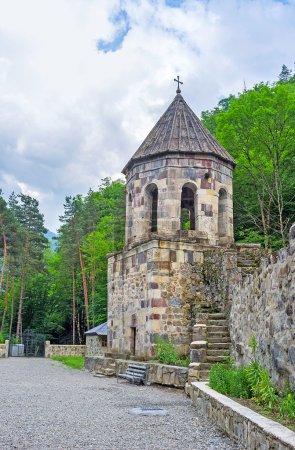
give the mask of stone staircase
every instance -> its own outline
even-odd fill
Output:
[[[203,319],[203,323],[199,323],[194,326],[193,337],[190,354],[191,358],[191,362],[189,366],[188,383],[195,381],[204,381],[208,380],[208,374],[213,364],[224,361],[229,356],[230,344],[230,339],[227,316],[223,313],[207,313]]]

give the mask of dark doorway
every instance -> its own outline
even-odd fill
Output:
[[[157,232],[157,218],[158,210],[157,212],[158,206],[158,190],[156,187],[151,193],[152,201],[151,222],[151,231],[153,232]]]
[[[133,326],[131,328],[131,355],[135,355],[136,353],[136,328],[137,327]]]

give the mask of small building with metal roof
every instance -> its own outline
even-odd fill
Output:
[[[99,356],[104,355],[107,350],[107,322],[99,325],[89,330],[84,333],[86,337],[86,350],[85,355],[86,357],[95,356]]]

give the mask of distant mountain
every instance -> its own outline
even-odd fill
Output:
[[[48,231],[45,235],[45,237],[49,240],[51,249],[54,251],[56,251],[57,247],[57,243],[55,238],[57,238],[57,234],[51,231]]]

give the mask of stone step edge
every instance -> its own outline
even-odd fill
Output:
[[[207,345],[208,350],[216,349],[220,349],[229,350],[230,346],[231,343],[229,342],[208,342]]]
[[[229,352],[224,349],[215,349],[209,348],[211,349],[207,349],[207,356],[229,356]]]
[[[209,344],[220,343],[218,344],[224,343],[231,344],[231,341],[229,336],[210,336],[207,341],[209,346]]]
[[[220,318],[225,318],[226,320],[227,316],[223,313],[208,313],[208,317],[209,319],[212,318],[212,319],[217,318],[215,319],[219,318],[222,319]]]
[[[206,362],[211,363],[223,362],[223,361],[227,359],[229,355],[215,356],[209,356],[209,354],[206,358]]]

